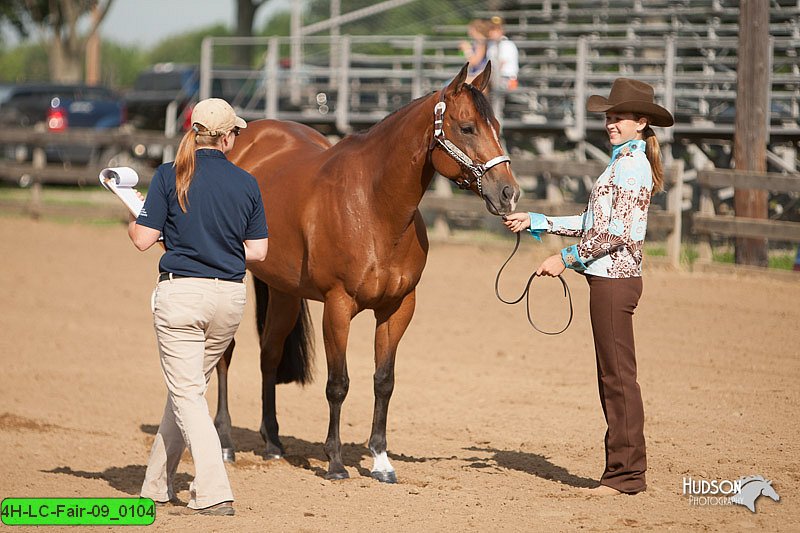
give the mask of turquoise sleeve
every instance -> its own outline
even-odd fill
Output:
[[[567,268],[580,272],[586,271],[587,266],[581,258],[579,254],[577,245],[572,245],[561,250],[561,254],[562,260]]]
[[[549,224],[546,217],[542,214],[537,213],[529,212],[530,222],[529,232],[535,239],[541,242],[541,234],[546,233],[549,227]]]

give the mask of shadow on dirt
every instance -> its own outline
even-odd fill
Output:
[[[598,480],[578,476],[569,472],[566,468],[554,464],[544,456],[539,454],[519,451],[500,450],[493,448],[470,447],[466,450],[484,452],[494,454],[491,458],[484,460],[489,462],[493,461],[498,467],[520,471],[548,480],[556,481],[576,488],[593,488],[599,485]]]
[[[324,442],[313,442],[289,436],[284,435],[280,437],[285,450],[284,460],[293,466],[311,471],[319,477],[325,477],[328,460],[324,454]],[[250,429],[233,426],[231,436],[235,445],[237,453],[251,453],[262,458],[266,461],[264,442],[259,432]],[[371,458],[372,454],[365,443],[342,443],[342,460],[348,468],[355,468],[361,476],[371,477],[369,469],[359,465],[364,458]],[[390,459],[400,462],[426,462],[434,458],[419,458],[388,452]],[[158,429],[158,425],[142,424],[139,429],[146,434],[155,435]]]
[[[45,473],[69,475],[75,477],[87,479],[97,479],[106,481],[111,487],[122,492],[135,496],[139,495],[145,475],[146,465],[128,465],[123,467],[110,467],[101,472],[95,472],[74,470],[67,466],[62,466],[49,470],[41,471]],[[188,490],[192,477],[185,473],[179,473],[175,475],[174,488],[176,492]]]
[[[492,466],[524,472],[541,478],[558,482],[574,487],[597,487],[598,481],[570,473],[566,468],[556,465],[541,454],[471,446],[463,450],[493,454],[489,458],[429,457],[419,458],[402,454],[388,454],[393,461],[416,463],[446,460],[467,460],[471,468],[487,468]],[[146,465],[129,465],[122,467],[111,467],[101,472],[82,471],[63,466],[42,472],[69,475],[80,478],[104,480],[113,488],[131,495],[139,494],[146,469]],[[314,442],[283,435],[282,441],[286,451],[284,460],[292,466],[310,471],[319,477],[325,477],[327,462],[322,442]],[[264,444],[259,432],[244,428],[232,427],[232,436],[239,452],[249,452],[263,458]],[[346,466],[356,469],[361,476],[371,477],[369,469],[361,466],[361,461],[372,456],[366,444],[342,443],[342,457]],[[175,479],[175,491],[188,490],[192,475],[178,472]],[[155,435],[158,427],[154,425],[144,424],[139,427],[143,433]]]

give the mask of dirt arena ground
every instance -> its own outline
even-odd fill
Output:
[[[565,334],[551,338],[530,330],[521,306],[504,306],[493,297],[494,275],[512,247],[510,242],[489,244],[434,244],[418,293],[417,313],[399,349],[395,392],[390,409],[388,440],[399,483],[385,486],[368,477],[372,462],[366,447],[372,414],[372,319],[366,312],[355,319],[349,345],[350,392],[344,407],[342,433],[350,480],[329,483],[322,477],[326,464],[322,447],[327,425],[319,304],[312,305],[318,341],[316,382],[304,389],[289,384],[278,388],[278,410],[287,459],[265,462],[259,433],[260,381],[252,301],[237,337],[238,347],[231,374],[231,404],[239,460],[228,469],[237,500],[235,518],[177,516],[160,509],[154,525],[160,530],[315,531],[610,531],[636,527],[659,531],[800,531],[800,281],[762,276],[673,272],[657,265],[646,269],[644,295],[636,315],[638,358],[647,419],[649,490],[638,496],[600,499],[583,495],[578,488],[592,486],[602,470],[603,417],[597,396],[585,281],[572,272],[567,274],[575,302],[575,322]],[[5,295],[0,321],[0,392],[0,496],[5,497],[120,497],[137,495],[165,396],[148,306],[160,252],[139,253],[130,245],[122,225],[96,226],[1,216],[0,221],[0,292]],[[772,480],[781,502],[760,497],[756,514],[741,506],[694,506],[682,492],[682,479],[734,479],[755,473]],[[535,310],[544,326],[556,327],[566,312],[557,281],[537,282]],[[508,295],[519,290],[531,266],[549,250],[528,240],[503,285]],[[181,466],[177,489],[185,502],[193,469],[188,457]],[[216,386],[213,381],[208,399],[215,410]]]

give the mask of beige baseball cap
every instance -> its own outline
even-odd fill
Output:
[[[193,108],[191,118],[192,124],[199,124],[207,129],[209,135],[221,135],[230,131],[235,127],[242,129],[247,128],[247,123],[241,118],[236,115],[234,110],[225,100],[217,98],[209,98],[201,101]]]

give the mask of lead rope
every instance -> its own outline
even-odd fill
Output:
[[[500,294],[499,287],[499,283],[500,277],[504,269],[514,256],[519,248],[520,242],[520,233],[516,233],[516,244],[511,254],[501,267],[498,272],[495,283],[495,293],[498,299],[503,303],[513,305],[519,303],[524,297],[526,300],[526,308],[527,318],[530,324],[535,330],[547,335],[557,335],[564,332],[571,324],[573,317],[573,305],[570,291],[568,285],[562,276],[558,275],[564,289],[564,294],[569,303],[569,317],[565,326],[558,331],[551,332],[543,330],[536,326],[531,316],[530,303],[530,288],[534,279],[537,275],[536,272],[532,273],[528,280],[523,292],[516,300],[510,301],[505,300]]]
[[[561,282],[564,289],[564,295],[568,298],[569,306],[569,317],[567,323],[561,330],[554,332],[545,331],[536,326],[531,317],[530,304],[530,288],[534,278],[537,276],[536,272],[532,273],[528,280],[525,288],[523,292],[516,300],[508,301],[502,298],[499,291],[499,279],[504,269],[516,253],[520,244],[520,233],[517,233],[515,246],[511,254],[501,267],[497,275],[495,283],[495,292],[498,299],[505,304],[513,305],[520,302],[524,298],[526,298],[526,310],[528,321],[535,330],[547,335],[556,335],[564,332],[571,324],[573,317],[573,305],[569,288],[564,278],[560,275],[558,277]],[[612,178],[615,167],[621,156],[619,154],[611,165]]]

